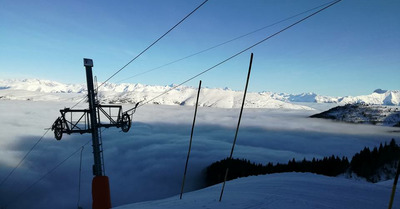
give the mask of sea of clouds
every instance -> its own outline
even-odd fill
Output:
[[[189,143],[194,107],[183,106],[145,105],[137,110],[133,118],[133,126],[127,134],[115,128],[110,128],[102,131],[106,174],[110,179],[112,203],[115,206],[179,195]],[[301,159],[321,158],[325,156],[336,155],[350,157],[366,146],[370,147],[377,146],[381,143],[397,137],[396,128],[340,123],[327,120],[307,118],[318,111],[312,110],[291,110],[245,109],[242,120],[234,153],[234,158],[245,158],[258,163],[279,162],[286,162],[292,158]],[[89,134],[79,135],[64,135],[62,141],[56,141],[50,131],[6,182],[0,186],[0,207],[6,205],[10,208],[57,208],[62,209],[77,207],[78,200],[79,155],[82,145],[92,138]],[[74,105],[57,102],[0,101],[0,134],[0,180],[4,179],[26,153],[45,132],[44,128],[49,127],[59,115],[59,109]],[[203,175],[206,167],[212,163],[229,156],[239,115],[239,109],[208,108],[199,108],[195,128],[185,190],[190,191],[204,187]],[[91,189],[93,154],[89,143],[83,150],[80,204],[83,208],[91,208]],[[28,187],[35,182],[74,152],[77,153],[31,188]],[[86,103],[80,106],[85,109]],[[125,109],[132,107],[123,105]]]

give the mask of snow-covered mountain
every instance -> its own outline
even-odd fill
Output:
[[[310,117],[319,118],[331,119],[339,121],[354,123],[359,123],[379,125],[392,126],[400,126],[400,111],[398,107],[384,106],[377,105],[357,104],[348,104],[343,106],[338,106],[328,110],[321,113],[310,116]]]
[[[354,96],[335,97],[318,95],[314,93],[290,94],[282,93],[278,93],[264,92],[264,94],[270,95],[270,97],[281,101],[292,102],[304,102],[327,103],[337,103],[342,105],[347,104],[361,104],[384,105],[400,105],[400,91],[396,90],[387,91],[389,90],[376,89],[373,93],[368,95]]]
[[[25,79],[21,80],[15,79],[10,79],[8,80],[0,80],[0,89],[2,90],[6,89],[19,90],[33,91],[45,93],[81,93],[85,91],[87,87],[81,84],[63,84],[58,82],[46,80],[34,79]]]
[[[295,103],[327,103],[350,104],[359,103],[366,104],[389,105],[399,105],[400,101],[400,91],[389,91],[377,89],[371,95],[338,97],[323,96],[312,93],[295,94],[264,92],[256,93],[248,93],[246,100],[246,108],[273,108],[296,109],[312,109],[306,106]],[[197,91],[194,87],[181,86],[177,87],[173,85],[163,86],[155,86],[139,84],[132,84],[124,83],[120,84],[106,83],[99,88],[99,99],[104,103],[136,103],[140,101],[147,101],[158,97],[150,102],[155,104],[176,105],[194,105],[196,97]],[[86,92],[86,84],[65,84],[53,81],[34,79],[26,79],[22,80],[0,80],[0,99],[17,100],[32,100],[41,101],[49,100],[62,101],[67,100],[71,101],[80,100]],[[219,89],[203,88],[200,97],[200,106],[211,107],[232,108],[236,108],[240,106],[243,92],[226,89]],[[161,96],[160,95],[167,91],[169,92]]]
[[[152,104],[175,105],[194,105],[196,100],[197,89],[191,87],[183,86],[177,87],[173,85],[163,86],[155,86],[139,84],[120,84],[106,83],[99,88],[98,93],[99,100],[103,103],[129,103],[146,102],[150,100]],[[58,82],[34,79],[25,79],[23,80],[0,80],[0,99],[7,100],[25,100],[44,101],[48,100],[57,101],[80,101],[86,92],[86,84],[63,84]],[[199,105],[205,107],[234,108],[240,107],[243,95],[243,92],[226,89],[218,89],[202,88]],[[274,99],[263,93],[248,93],[246,100],[246,108],[296,109],[312,110],[312,108]]]
[[[322,103],[338,103],[339,99],[335,97],[325,96],[321,96],[314,93],[291,94],[283,93],[282,93],[263,92],[263,94],[269,95],[270,97],[281,101],[292,102],[303,102]]]

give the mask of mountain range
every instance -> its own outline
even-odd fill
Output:
[[[334,103],[339,105],[352,104],[391,105],[400,105],[400,91],[396,90],[386,90],[378,89],[368,95],[336,97],[330,96],[323,96],[313,93],[291,94],[286,93],[260,92],[248,92],[245,105],[248,108],[272,108],[295,109],[313,109],[301,103]],[[100,101],[104,103],[136,103],[140,101],[144,102],[149,101],[154,104],[177,105],[194,105],[196,99],[197,89],[192,87],[171,85],[163,86],[154,86],[150,85],[122,83],[122,84],[106,83],[100,86],[98,96]],[[86,92],[86,84],[65,84],[53,81],[36,79],[10,79],[8,80],[0,80],[0,99],[5,100],[63,101],[79,101]],[[199,103],[200,106],[208,107],[231,108],[236,108],[240,107],[243,95],[243,91],[234,91],[227,88],[202,88]]]

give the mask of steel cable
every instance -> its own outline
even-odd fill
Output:
[[[200,51],[186,56],[182,58],[178,59],[162,65],[151,69],[146,71],[141,72],[127,78],[121,80],[116,83],[119,83],[141,75],[160,69],[167,66],[178,62],[189,58],[197,55],[211,50],[219,47],[250,35],[261,31],[267,28],[277,25],[281,23],[299,16],[304,14],[322,7],[334,2],[335,1],[331,1],[331,2],[326,3],[313,8],[307,10],[297,14],[283,19],[276,22],[260,28],[247,33],[234,38],[229,40]]]
[[[46,130],[46,131],[37,141],[30,149],[25,155],[19,162],[11,171],[2,181],[0,184],[0,187],[4,184],[15,171],[22,163],[33,150],[45,136],[49,132],[50,128]]]
[[[241,54],[258,45],[281,33],[298,24],[317,14],[343,0],[337,0],[332,3],[305,17],[295,22],[290,25],[271,35],[261,40],[250,46],[235,54],[228,58],[209,68],[184,81],[168,90],[149,100],[143,100],[139,102],[141,104],[140,105],[136,107],[140,107],[160,97],[177,88],[199,76],[217,67],[234,58]],[[132,108],[126,111],[127,113],[135,108]]]
[[[130,64],[144,53],[159,41],[174,29],[184,21],[196,11],[208,1],[209,0],[206,0],[188,14],[181,20],[171,28],[155,41],[146,48],[136,56],[132,59],[126,64],[112,75],[99,86],[100,87],[102,86],[108,81],[120,72]]]
[[[6,207],[13,203],[21,197],[21,196],[32,188],[46,177],[53,172],[59,167],[63,164],[69,159],[77,153],[82,150],[82,148],[91,142],[91,140],[88,140],[87,142],[71,154],[66,158],[59,163],[45,174],[29,186],[23,191],[17,195],[16,196],[15,198],[8,202],[5,206]]]

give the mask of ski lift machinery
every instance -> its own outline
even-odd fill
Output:
[[[65,108],[60,110],[61,116],[56,119],[52,126],[52,130],[54,131],[54,135],[57,140],[61,140],[64,133],[69,135],[74,133],[78,133],[82,134],[87,133],[92,133],[91,125],[90,110],[88,109],[75,109]],[[124,132],[128,132],[131,127],[131,116],[136,111],[137,104],[131,114],[122,111],[122,105],[104,105],[97,103],[95,106],[98,121],[96,126],[99,128],[103,127],[106,128],[115,127],[120,128]]]
[[[60,110],[61,116],[57,118],[53,124],[51,129],[54,131],[54,135],[57,140],[61,140],[64,133],[69,135],[75,133],[83,134],[86,133],[92,133],[91,118],[90,116],[91,112],[90,108],[88,109],[75,109],[65,108]],[[97,128],[107,128],[114,127],[121,128],[122,132],[126,132],[130,131],[132,118],[130,117],[134,114],[139,103],[136,104],[135,107],[127,111],[123,112],[121,105],[106,105],[100,104],[97,96],[98,92],[97,89],[94,93],[95,99],[93,107],[94,107],[97,120],[96,124]],[[89,59],[84,59],[85,66],[93,66],[93,62]]]
[[[88,94],[87,96],[89,105],[89,109],[77,109],[65,108],[60,110],[61,116],[56,119],[51,128],[54,132],[54,135],[57,140],[61,140],[64,133],[69,134],[78,133],[82,134],[87,133],[91,133],[92,137],[93,157],[94,155],[93,173],[94,177],[92,183],[92,197],[93,201],[92,206],[93,209],[107,209],[111,208],[111,201],[109,183],[109,179],[105,174],[101,133],[101,127],[107,128],[114,127],[120,128],[124,132],[128,132],[131,127],[131,116],[134,114],[139,103],[136,104],[135,107],[123,112],[121,105],[106,105],[100,104],[97,95],[98,91],[94,89],[92,68],[93,66],[93,60],[84,58],[84,65],[86,69],[86,73]]]

